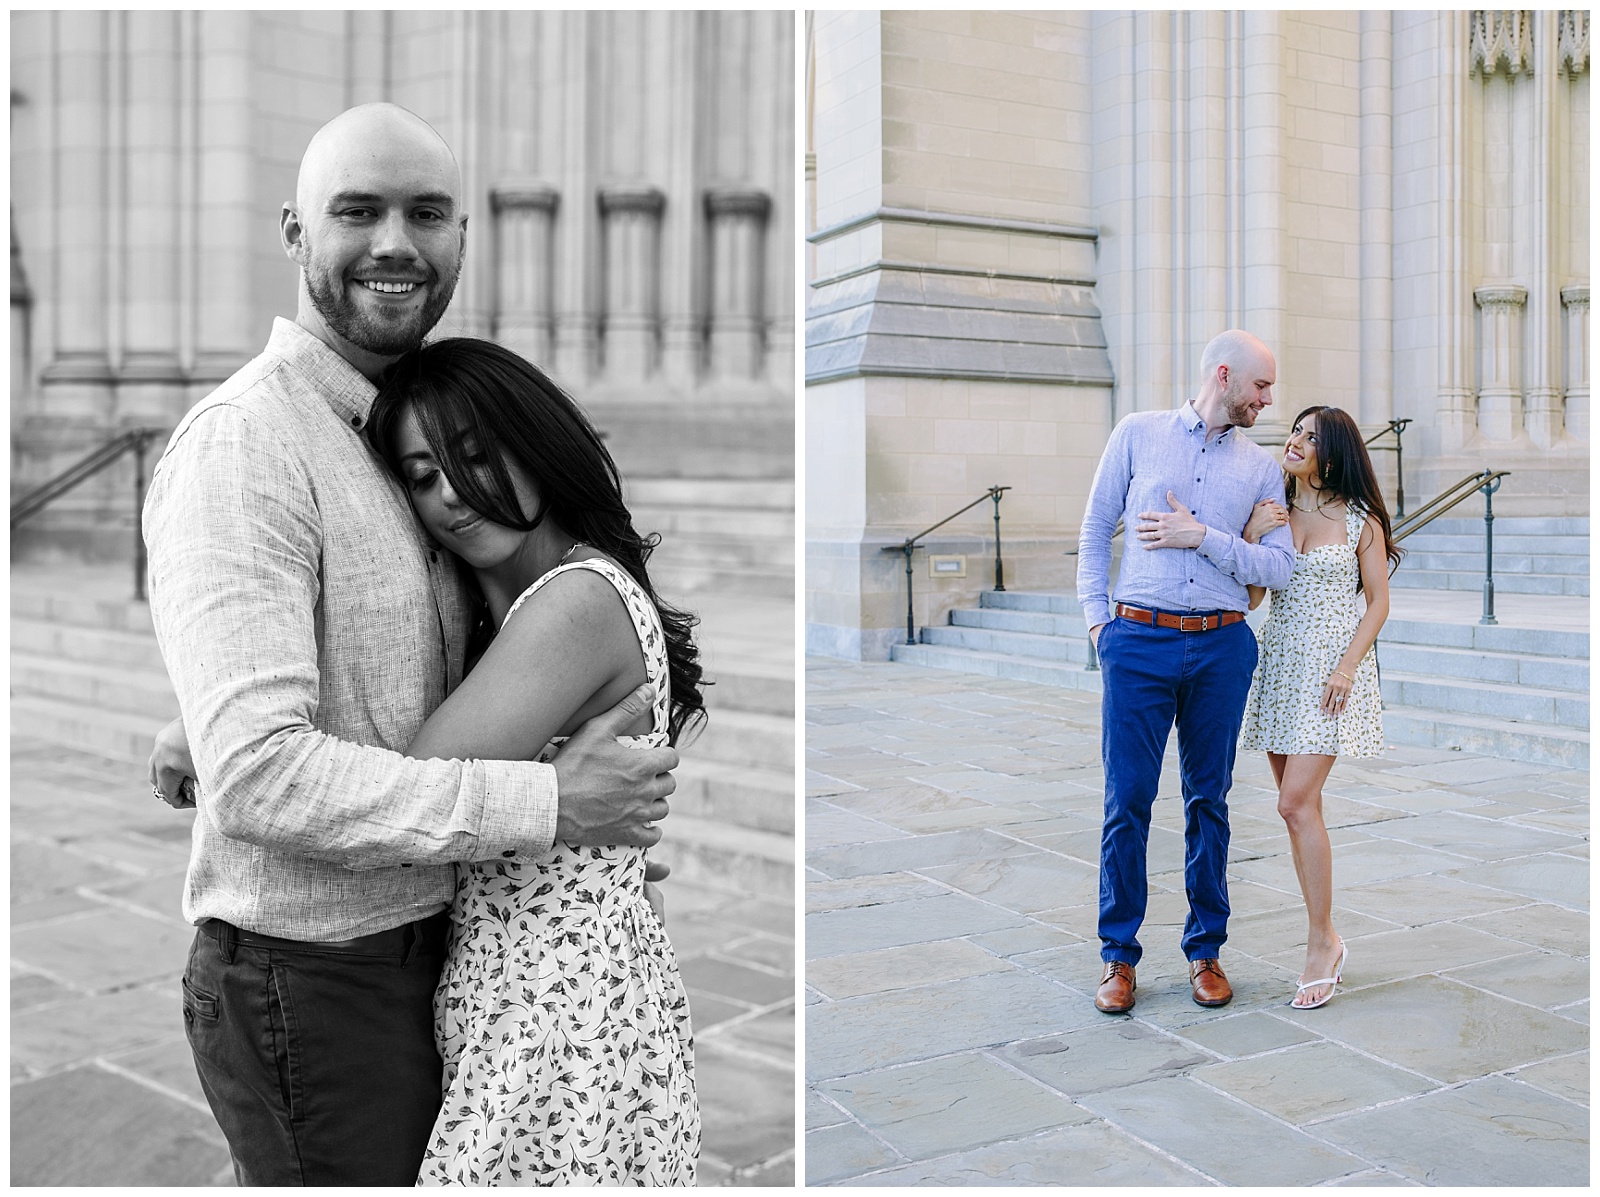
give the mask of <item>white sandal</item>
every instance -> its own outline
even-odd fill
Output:
[[[1300,984],[1297,987],[1295,998],[1305,991],[1324,985],[1330,986],[1329,992],[1318,1001],[1298,1006],[1293,998],[1288,1004],[1293,1008],[1304,1010],[1315,1009],[1327,1004],[1336,994],[1337,986],[1342,980],[1342,972],[1348,953],[1348,945],[1341,939],[1341,954],[1333,976]]]

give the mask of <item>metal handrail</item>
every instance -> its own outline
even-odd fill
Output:
[[[1411,418],[1390,419],[1386,426],[1364,442],[1368,448],[1389,449],[1397,454],[1396,464],[1397,476],[1395,519],[1404,519],[1405,498],[1403,480],[1403,453],[1402,434],[1405,428],[1412,422]],[[1375,440],[1392,432],[1395,438],[1394,445],[1374,445]]]
[[[145,601],[145,548],[142,535],[142,511],[145,483],[144,455],[150,441],[164,435],[163,430],[149,427],[134,427],[110,439],[70,467],[25,495],[11,506],[10,527],[14,529],[53,501],[131,452],[135,459],[134,535],[135,546],[135,600]]]
[[[1483,598],[1483,614],[1479,622],[1484,625],[1498,624],[1494,612],[1494,592],[1492,570],[1492,496],[1500,487],[1501,481],[1511,471],[1487,469],[1465,476],[1394,528],[1391,535],[1396,543],[1429,524],[1465,500],[1475,491],[1481,491],[1485,500],[1485,576]]]
[[[923,538],[987,499],[994,502],[995,543],[995,591],[1004,591],[1000,536],[1000,501],[1003,494],[1013,487],[994,485],[972,502],[933,525],[914,535],[897,545],[882,546],[880,552],[900,552],[904,554],[907,580],[907,645],[916,644],[914,624],[912,555],[917,543]]]

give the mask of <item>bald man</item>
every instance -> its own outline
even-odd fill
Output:
[[[198,928],[183,980],[184,1019],[203,1088],[231,1147],[237,1180],[242,1184],[414,1184],[440,1101],[441,1063],[434,1047],[432,1001],[442,962],[455,862],[543,855],[557,837],[576,844],[655,844],[677,753],[620,746],[614,737],[650,705],[642,691],[583,728],[550,765],[527,762],[412,760],[400,754],[463,673],[470,607],[456,565],[415,522],[404,491],[362,439],[379,372],[426,336],[450,302],[463,258],[466,226],[458,167],[448,147],[422,119],[394,105],[372,104],[346,111],[313,136],[281,223],[282,246],[301,271],[296,321],[276,320],[267,349],[185,415],[155,471],[144,512],[152,618],[192,743],[200,796],[182,909]],[[171,764],[155,771],[158,798],[176,798]]]
[[[1242,434],[1271,403],[1277,368],[1268,347],[1247,332],[1232,329],[1215,337],[1203,351],[1200,394],[1174,411],[1133,413],[1115,426],[1097,470],[1080,534],[1077,594],[1101,661],[1105,792],[1101,850],[1099,930],[1104,965],[1095,1003],[1105,1013],[1123,1013],[1134,1007],[1135,969],[1143,951],[1137,937],[1147,903],[1146,848],[1167,737],[1177,724],[1185,821],[1185,884],[1189,907],[1182,938],[1194,1001],[1203,1006],[1224,1006],[1233,995],[1219,958],[1229,912],[1225,872],[1229,835],[1226,801],[1242,716],[1257,653],[1254,636],[1244,621],[1250,584],[1282,588],[1293,568],[1293,545],[1286,526],[1269,532],[1257,546],[1239,537],[1259,500],[1284,501],[1283,474],[1270,454]],[[1114,602],[1107,592],[1113,533],[1119,518],[1132,533],[1125,544]]]

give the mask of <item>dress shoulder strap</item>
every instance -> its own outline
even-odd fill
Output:
[[[1367,513],[1353,502],[1347,505],[1347,544],[1354,550],[1358,550],[1361,533],[1365,525]]]
[[[560,573],[578,569],[585,569],[601,574],[617,589],[631,617],[644,659],[648,680],[659,687],[652,719],[653,734],[665,734],[669,728],[670,688],[665,682],[668,667],[664,635],[656,606],[631,575],[608,559],[596,556],[569,562],[558,566],[540,577],[520,595],[508,610],[501,626],[508,622],[523,602]]]

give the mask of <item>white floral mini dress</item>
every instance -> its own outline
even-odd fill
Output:
[[[1346,542],[1322,546],[1297,555],[1287,588],[1272,591],[1269,614],[1258,633],[1259,658],[1247,701],[1240,740],[1240,749],[1289,754],[1373,756],[1383,752],[1381,702],[1375,650],[1368,650],[1355,670],[1353,687],[1342,714],[1332,719],[1319,709],[1325,685],[1351,643],[1360,619],[1357,602],[1360,577],[1357,549],[1366,514],[1353,507],[1346,514]]]
[[[418,1181],[421,1185],[693,1185],[700,1138],[688,1004],[672,948],[643,894],[644,849],[629,847],[581,847],[560,842],[538,861],[498,861],[459,865],[448,958],[435,999],[436,1041],[444,1062],[444,1097]],[[638,634],[650,680],[665,678],[667,666],[662,629],[654,605],[630,576],[606,559],[585,559],[560,566],[533,583],[506,615],[561,571],[586,568],[607,577],[623,597]],[[624,737],[623,742],[648,747],[667,743],[668,687],[662,685],[649,735]],[[539,759],[553,755],[555,739]]]

